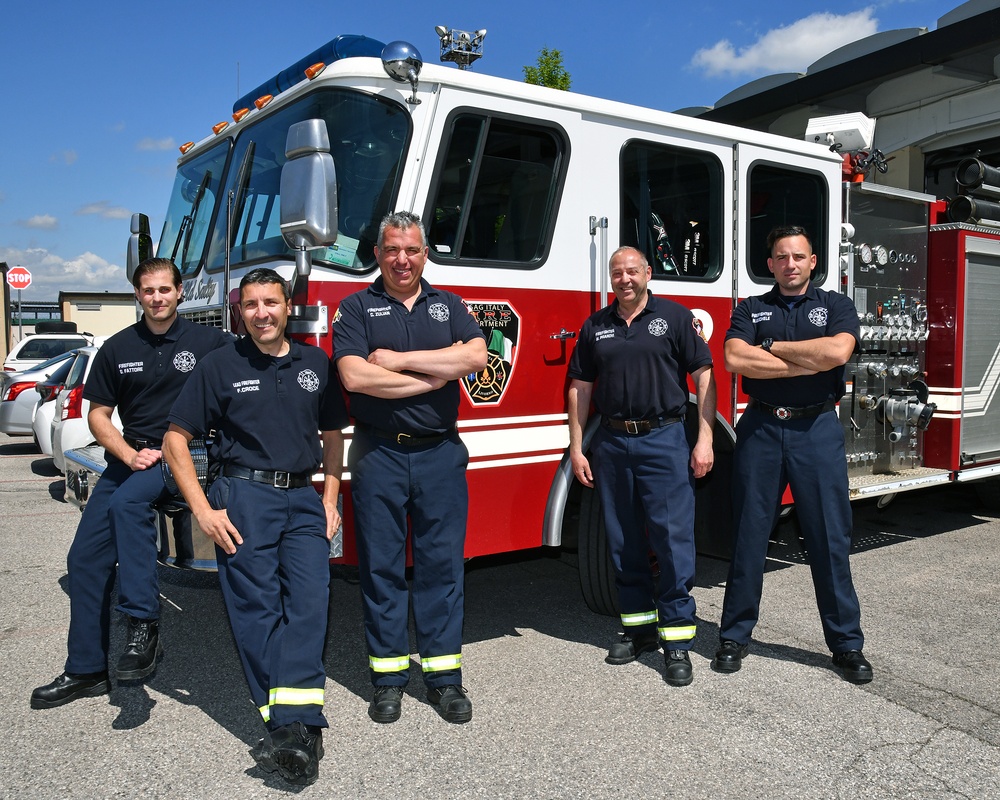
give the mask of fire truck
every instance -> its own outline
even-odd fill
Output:
[[[429,245],[428,280],[461,295],[488,338],[487,369],[463,379],[459,430],[470,451],[467,557],[554,545],[578,550],[583,596],[594,611],[614,613],[616,598],[597,497],[572,479],[568,455],[567,367],[581,323],[609,300],[608,257],[618,245],[632,245],[645,252],[653,269],[651,289],[690,307],[713,354],[720,398],[715,429],[716,467],[696,488],[698,551],[723,558],[728,554],[733,427],[747,400],[723,365],[723,338],[737,300],[770,289],[765,236],[777,224],[801,224],[815,235],[817,286],[846,292],[855,300],[862,326],[861,348],[847,367],[848,392],[840,403],[853,497],[883,498],[935,484],[1000,476],[1000,328],[994,308],[1000,295],[1000,232],[975,221],[948,222],[946,204],[924,194],[878,187],[851,174],[834,130],[795,139],[435,65],[425,65],[411,44],[344,35],[337,38],[248,94],[201,141],[184,143],[156,255],[174,260],[184,276],[183,315],[207,324],[238,328],[235,287],[249,268],[271,266],[291,282],[294,309],[289,328],[295,337],[335,353],[331,322],[340,301],[378,275],[373,249],[381,217],[392,210],[409,209],[424,219]],[[336,561],[354,562],[349,473],[344,473],[344,526],[330,553]],[[133,216],[129,267],[153,252],[147,216]]]

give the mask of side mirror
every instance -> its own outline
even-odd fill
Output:
[[[338,212],[336,174],[325,121],[321,119],[311,119],[292,124],[287,135],[285,153],[287,161],[282,167],[280,179],[280,229],[287,244],[296,251],[296,274],[305,278],[311,270],[311,263],[307,250],[331,246],[337,239]]]
[[[153,257],[153,242],[150,232],[148,215],[140,213],[134,213],[131,218],[130,228],[131,234],[129,238],[127,250],[126,268],[127,280],[131,283],[136,269],[141,262]]]

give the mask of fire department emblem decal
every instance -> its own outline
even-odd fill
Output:
[[[668,324],[663,318],[655,318],[649,322],[648,329],[651,335],[658,337],[662,336],[668,331]]]
[[[485,335],[488,349],[488,360],[484,370],[462,378],[461,383],[473,405],[495,405],[500,403],[509,385],[516,361],[519,341],[520,317],[509,303],[489,301],[468,301],[466,305]]]
[[[179,372],[186,373],[194,369],[197,362],[196,356],[189,351],[182,351],[175,354],[172,364]]]
[[[429,306],[428,311],[429,315],[436,321],[441,322],[447,322],[450,318],[450,314],[448,306],[443,303],[436,303]]]
[[[811,310],[808,315],[809,322],[818,327],[822,327],[826,325],[828,317],[828,310],[824,307],[818,307]]]
[[[317,391],[319,387],[319,379],[316,373],[309,369],[307,369],[300,372],[297,378],[298,384],[305,390],[311,393]]]

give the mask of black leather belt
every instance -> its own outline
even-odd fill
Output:
[[[771,415],[780,420],[785,420],[815,417],[822,413],[833,410],[835,406],[835,401],[831,400],[818,404],[800,407],[774,405],[750,398],[747,406]]]
[[[137,451],[148,448],[151,449],[162,449],[162,442],[157,440],[139,439],[133,439],[125,437],[124,439],[127,445]]]
[[[652,430],[664,427],[684,420],[684,415],[668,417],[658,417],[650,419],[620,420],[602,416],[602,424],[606,427],[618,431],[623,431],[632,435],[639,435],[648,433]]]
[[[454,429],[439,434],[423,435],[411,435],[406,433],[385,431],[371,426],[359,424],[357,427],[363,432],[374,437],[394,442],[394,443],[407,446],[417,446],[435,444],[439,443],[453,435]]]
[[[226,465],[223,470],[224,476],[264,483],[280,489],[300,488],[311,485],[313,472],[295,473],[275,471],[256,470],[234,465]]]

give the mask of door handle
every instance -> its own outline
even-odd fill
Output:
[[[569,331],[563,328],[558,333],[550,334],[550,339],[561,340],[572,339],[576,337],[576,331]]]

